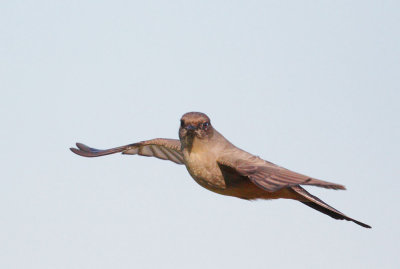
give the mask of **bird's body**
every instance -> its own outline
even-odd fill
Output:
[[[345,189],[344,186],[316,179],[290,171],[260,158],[238,148],[231,143],[212,126],[207,115],[197,112],[191,112],[183,115],[179,132],[179,140],[159,138],[110,149],[106,150],[99,150],[77,143],[78,149],[70,148],[74,153],[88,157],[95,157],[120,152],[124,154],[136,154],[144,156],[151,156],[166,160],[170,160],[178,164],[184,164],[192,178],[201,186],[216,193],[248,200],[259,199],[276,199],[281,198],[297,200],[315,209],[336,219],[346,219],[367,228],[371,227],[345,215],[304,190],[300,185],[311,185],[334,189]]]
[[[252,158],[252,155],[236,147],[227,140],[219,133],[214,128],[214,138],[212,142],[207,141],[207,147],[202,140],[195,140],[190,151],[185,148],[182,150],[186,168],[194,180],[203,187],[218,194],[237,197],[243,199],[251,200],[256,199],[266,199],[289,198],[295,197],[297,195],[285,189],[274,192],[267,192],[258,187],[245,177],[232,172],[221,169],[218,160],[225,155],[237,156],[239,154],[243,157]]]
[[[184,146],[182,150],[186,168],[194,180],[202,186],[212,191],[216,191],[217,190],[222,191],[226,189],[226,183],[220,168],[217,161],[219,157],[219,152],[225,150],[225,143],[217,143],[214,141],[209,141],[197,140],[195,139],[192,146],[190,150]],[[203,144],[209,144],[208,148]],[[217,132],[214,133],[217,135]]]

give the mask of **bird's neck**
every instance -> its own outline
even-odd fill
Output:
[[[222,136],[218,131],[214,129],[212,135],[208,137],[204,138],[199,138],[195,136],[193,137],[187,137],[183,139],[184,141],[180,140],[183,146],[183,151],[190,155],[191,154],[200,154],[205,152],[216,151],[229,145],[231,145],[231,143]]]

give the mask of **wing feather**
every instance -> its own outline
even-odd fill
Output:
[[[341,185],[309,177],[289,170],[269,162],[245,152],[241,151],[239,155],[232,154],[224,156],[219,160],[220,165],[225,165],[235,169],[240,175],[248,177],[255,185],[267,191],[272,192],[288,187],[302,185],[312,185],[325,188],[334,189],[345,189],[345,187]],[[237,159],[234,159],[236,156],[241,156]]]
[[[97,149],[89,147],[81,143],[76,144],[77,148],[71,148],[71,151],[81,156],[88,157],[97,157],[116,153],[121,152],[122,154],[137,155],[145,156],[150,157],[154,157],[165,160],[169,160],[175,163],[180,164],[184,163],[183,159],[183,155],[181,151],[181,145],[179,140],[171,139],[159,138],[155,139],[144,141],[127,145],[104,150]]]

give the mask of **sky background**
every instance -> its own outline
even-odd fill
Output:
[[[372,268],[399,268],[400,231],[399,163],[400,113],[400,5],[397,1],[74,1],[5,1],[0,2],[0,144],[1,148],[0,223],[0,268]],[[348,191],[337,191],[308,187],[309,191],[350,216],[371,225],[374,229],[365,229],[350,222],[335,220],[295,201],[282,200],[250,202],[217,195],[202,188],[193,181],[183,166],[152,158],[116,155],[91,159],[72,154],[68,148],[78,141],[101,149],[158,137],[178,138],[179,118],[187,111],[201,111],[209,115],[215,128],[241,148],[294,171],[345,185]]]

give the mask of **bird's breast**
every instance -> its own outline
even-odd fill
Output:
[[[191,152],[193,153],[185,153],[184,156],[186,167],[189,173],[196,182],[202,186],[206,188],[211,190],[215,189],[222,189],[226,188],[225,182],[221,171],[217,163],[217,157],[213,153],[207,152],[197,153]]]

